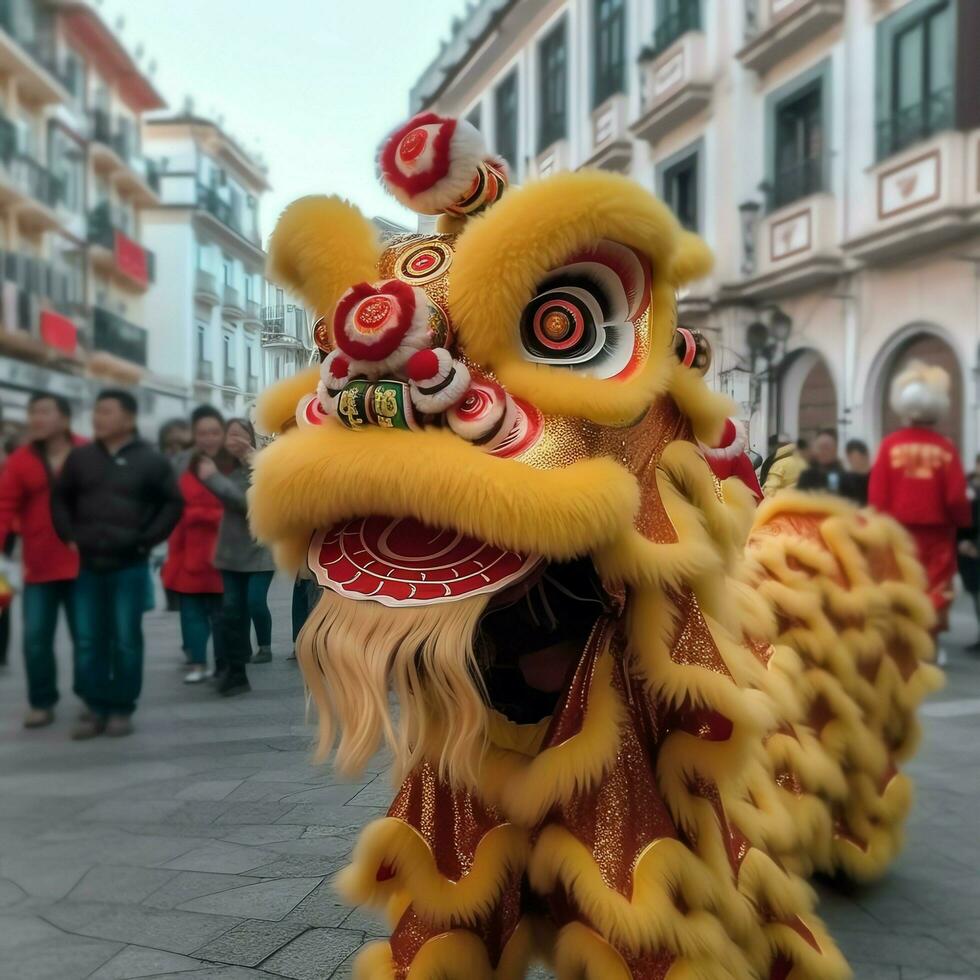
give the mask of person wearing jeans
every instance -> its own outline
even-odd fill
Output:
[[[51,509],[51,487],[74,446],[81,443],[71,434],[71,407],[63,397],[47,393],[37,393],[28,400],[28,442],[10,455],[0,477],[0,549],[8,538],[13,527],[17,525],[23,540],[24,585],[22,603],[24,625],[23,644],[29,708],[24,717],[24,727],[32,729],[49,725],[54,719],[54,709],[59,699],[54,642],[60,608],[65,610],[69,630],[74,638],[74,620],[71,602],[72,590],[79,566],[78,553],[60,541],[53,524]]]
[[[203,457],[217,460],[220,468],[230,469],[234,463],[223,450],[225,427],[223,417],[214,407],[205,405],[193,411],[191,428],[193,447],[191,454],[178,459],[179,488],[185,504],[182,516],[168,543],[168,554],[162,570],[162,580],[165,587],[176,596],[179,608],[182,646],[187,658],[185,683],[199,683],[207,678],[206,654],[209,637],[213,637],[216,674],[223,668],[219,622],[221,612],[223,584],[222,577],[213,562],[223,510],[223,504],[198,478],[195,472],[196,461]]]
[[[168,537],[180,518],[183,503],[170,462],[137,435],[137,404],[133,396],[124,390],[105,390],[98,396],[93,413],[94,443],[74,449],[66,461],[52,493],[52,514],[59,537],[77,547],[82,567],[73,594],[76,637],[75,692],[89,708],[71,735],[76,739],[88,739],[104,733],[118,737],[133,732],[131,719],[141,690],[143,666],[142,616],[146,610],[150,550]]]
[[[251,480],[251,459],[256,446],[254,430],[246,419],[231,419],[227,425],[225,448],[236,463],[228,473],[222,473],[212,459],[204,458],[197,463],[197,476],[211,492],[221,500],[225,508],[219,532],[214,564],[222,571],[224,590],[222,618],[222,646],[229,668],[219,683],[219,693],[228,696],[247,692],[250,688],[245,667],[250,659],[250,622],[255,622],[258,651],[252,662],[261,663],[271,660],[271,619],[266,598],[275,567],[270,552],[252,538],[247,519],[247,493]]]

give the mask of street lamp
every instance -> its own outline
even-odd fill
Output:
[[[756,269],[756,231],[761,205],[756,200],[748,200],[739,205],[742,239],[742,274],[747,277],[753,275]]]
[[[791,317],[778,307],[770,309],[768,323],[760,319],[749,324],[746,330],[746,340],[751,358],[754,388],[752,401],[754,410],[758,408],[761,401],[763,379],[765,379],[768,390],[769,412],[779,394],[773,390],[776,386],[776,373],[785,356],[786,346],[792,331],[793,323]],[[761,358],[765,363],[765,370],[756,375],[756,367]],[[778,416],[779,408],[777,403],[777,429],[780,421]]]

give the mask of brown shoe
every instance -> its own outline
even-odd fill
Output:
[[[50,709],[32,708],[27,711],[23,720],[23,727],[29,729],[41,728],[50,725],[54,720],[54,712]]]
[[[129,716],[125,715],[110,715],[105,726],[105,735],[112,737],[120,737],[127,736],[133,733],[133,725]]]
[[[89,717],[78,721],[72,730],[71,735],[71,739],[80,741],[94,738],[102,734],[106,729],[106,719],[100,716],[93,715]]]

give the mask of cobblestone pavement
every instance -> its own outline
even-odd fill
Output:
[[[16,633],[10,669],[0,674],[0,976],[7,980],[118,980],[141,977],[221,980],[272,977],[318,980],[349,978],[354,950],[383,930],[369,914],[344,907],[331,893],[329,879],[343,863],[362,824],[383,813],[391,791],[381,764],[354,783],[310,764],[311,727],[304,723],[304,701],[295,663],[287,661],[288,583],[274,585],[275,660],[251,669],[253,694],[221,701],[205,686],[182,685],[176,616],[157,613],[147,617],[148,658],[145,691],[131,738],[72,744],[66,737],[78,705],[67,693],[53,728],[27,733],[20,728],[23,680]],[[858,980],[965,980],[980,977],[980,766],[980,660],[951,645],[947,689],[926,706],[923,749],[912,766],[919,792],[905,852],[883,883],[845,893],[822,886],[821,912],[854,966]],[[960,641],[974,640],[965,611],[954,621]]]

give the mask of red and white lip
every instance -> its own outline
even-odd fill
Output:
[[[497,593],[530,575],[541,563],[542,559],[499,548],[455,531],[433,528],[414,519],[373,516],[348,520],[313,535],[309,551],[309,564],[320,585],[348,598],[374,601],[390,607],[405,607],[457,601],[472,596]]]

